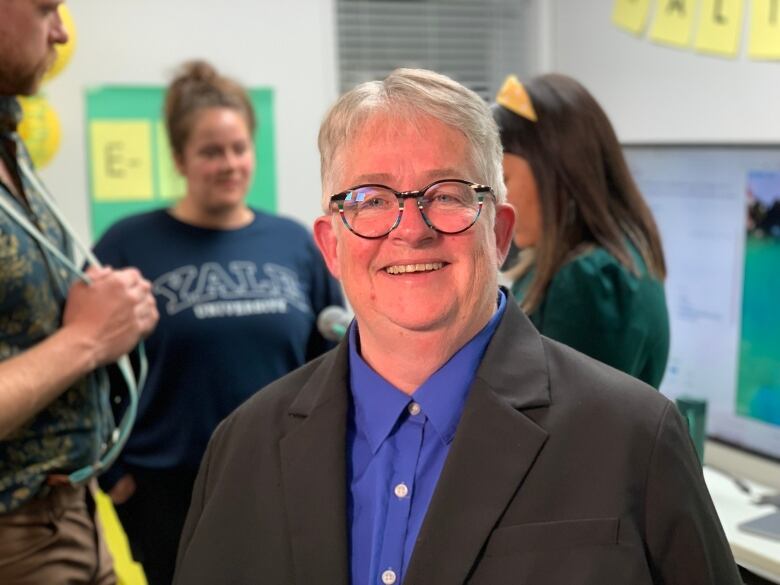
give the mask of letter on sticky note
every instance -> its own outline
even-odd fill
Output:
[[[697,37],[695,47],[699,51],[706,52],[724,56],[735,57],[738,53],[744,6],[743,0],[703,0]]]
[[[93,190],[95,201],[130,201],[153,200],[153,195],[151,125],[150,121],[136,121],[100,120],[91,122],[89,127],[92,165]]]
[[[612,16],[612,20],[615,25],[637,35],[641,34],[645,28],[650,6],[650,0],[616,0],[614,6]]]
[[[654,22],[650,34],[650,39],[658,43],[682,47],[690,44],[692,36],[692,29],[695,5],[694,0],[659,0],[657,7]]]
[[[753,0],[751,7],[751,20],[749,50],[749,57],[757,59],[780,59],[780,0]]]

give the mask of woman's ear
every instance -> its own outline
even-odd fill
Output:
[[[514,207],[507,203],[496,205],[494,232],[496,240],[496,250],[499,267],[503,265],[509,251],[514,234],[514,230],[516,218],[516,213]]]
[[[332,216],[324,215],[317,218],[314,223],[313,232],[315,242],[322,254],[326,264],[330,272],[336,279],[340,279],[340,272],[338,260],[338,236],[335,229]]]

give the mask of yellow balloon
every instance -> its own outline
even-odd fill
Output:
[[[18,128],[18,132],[25,144],[36,167],[42,167],[50,162],[58,150],[61,138],[61,127],[57,113],[43,96],[37,95],[29,97],[20,97],[19,101],[22,108],[23,116]]]
[[[59,74],[66,66],[69,62],[75,49],[76,39],[76,34],[75,25],[67,5],[61,4],[59,8],[59,12],[65,29],[68,34],[69,39],[67,43],[60,45],[55,45],[56,58],[51,67],[44,76],[43,80],[47,81]]]

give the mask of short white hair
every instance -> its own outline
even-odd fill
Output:
[[[428,70],[400,68],[393,71],[384,80],[362,83],[340,97],[328,112],[321,126],[318,141],[321,159],[322,201],[323,210],[327,212],[330,196],[336,191],[345,163],[340,156],[348,144],[372,117],[380,114],[397,120],[408,120],[424,116],[431,117],[462,133],[470,144],[473,167],[479,176],[468,178],[491,186],[498,202],[504,203],[506,190],[503,179],[502,162],[503,152],[498,129],[488,106],[479,95],[448,77]]]

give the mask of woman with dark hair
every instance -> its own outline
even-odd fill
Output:
[[[630,173],[614,131],[604,111],[586,89],[574,79],[555,73],[534,78],[524,86],[512,75],[507,79],[492,110],[500,132],[504,153],[504,172],[509,202],[514,205],[518,214],[514,241],[521,250],[518,263],[507,272],[514,295],[541,333],[632,375],[658,388],[664,373],[669,351],[669,325],[663,282],[666,272],[662,246],[657,226]]]
[[[172,207],[129,217],[111,227],[94,249],[100,260],[115,267],[134,264],[151,281],[161,317],[156,331],[146,341],[150,369],[147,383],[141,395],[136,425],[118,461],[101,479],[126,530],[134,556],[142,563],[150,585],[171,584],[179,539],[198,466],[212,432],[219,422],[253,393],[331,347],[315,328],[317,314],[329,305],[343,304],[339,286],[330,276],[309,232],[296,222],[262,212],[247,205],[246,196],[253,176],[255,115],[246,91],[237,83],[219,74],[207,63],[200,61],[185,64],[167,91],[164,114],[176,168],[186,181],[185,193]]]

